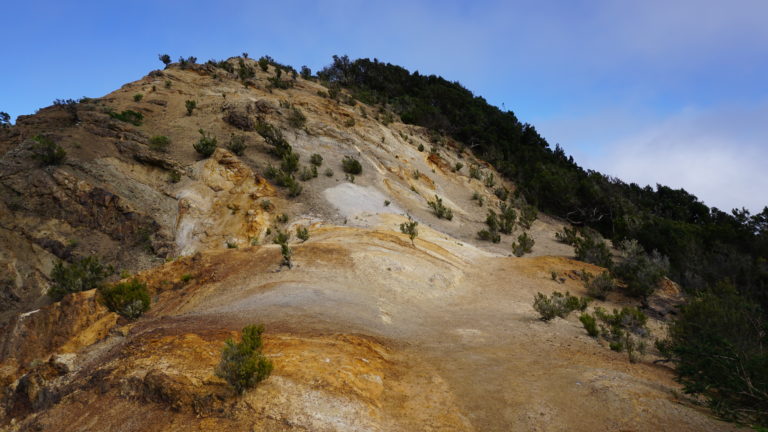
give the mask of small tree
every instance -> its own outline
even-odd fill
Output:
[[[269,376],[273,368],[272,362],[263,355],[262,350],[263,346],[262,335],[264,331],[264,325],[249,325],[242,330],[240,342],[236,343],[232,338],[228,338],[222,351],[221,359],[215,371],[216,375],[226,381],[238,395],[243,394],[246,389],[254,387]]]
[[[10,123],[10,116],[8,113],[4,112],[0,112],[0,128],[9,128],[11,124]]]
[[[203,129],[199,129],[199,133],[201,134],[201,138],[193,145],[194,149],[201,155],[206,158],[211,156],[214,152],[217,146],[217,139],[206,133]]]
[[[258,64],[261,69],[263,72],[267,72],[269,63],[269,60],[265,57],[263,56],[258,60]]]
[[[139,317],[150,308],[150,297],[146,285],[134,278],[130,281],[117,283],[111,286],[103,286],[98,289],[103,302],[108,309],[125,317],[131,319],[135,319]]]
[[[400,224],[400,231],[404,234],[408,235],[408,236],[411,241],[413,246],[415,247],[415,239],[418,235],[418,222],[414,221],[410,215],[407,215],[408,221],[404,222]]]
[[[197,106],[197,104],[195,100],[187,100],[185,101],[185,105],[187,112],[187,116],[191,116],[194,110]]]
[[[293,253],[291,248],[285,243],[281,244],[280,243],[281,250],[281,254],[283,258],[283,262],[282,264],[286,266],[290,269],[292,268],[292,257]]]
[[[300,74],[303,79],[308,80],[311,78],[311,69],[305,65],[303,66],[302,66],[300,70]]]
[[[624,240],[619,245],[619,249],[622,254],[622,258],[613,270],[615,275],[623,280],[626,284],[626,290],[629,295],[639,298],[645,303],[649,297],[658,286],[659,282],[665,277],[669,270],[669,260],[655,250],[648,255],[636,240]]]
[[[171,57],[167,54],[159,54],[158,57],[161,62],[167,67],[171,62]]]

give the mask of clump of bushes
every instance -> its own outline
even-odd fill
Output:
[[[243,394],[247,389],[252,388],[268,377],[273,369],[273,363],[264,356],[262,351],[263,347],[262,335],[264,331],[264,325],[250,325],[242,329],[241,336],[241,341],[236,343],[231,337],[227,339],[221,355],[221,359],[215,371],[215,375],[225,380],[238,395]]]
[[[641,355],[645,354],[647,346],[645,339],[650,335],[647,325],[647,316],[639,309],[632,307],[624,307],[620,311],[615,309],[610,313],[599,307],[594,309],[594,315],[585,313],[580,316],[580,320],[591,337],[601,337],[608,341],[610,349],[619,352],[626,351],[630,362],[634,363],[638,361]],[[600,324],[598,329],[596,323],[599,319]]]
[[[59,301],[67,294],[84,291],[100,287],[103,281],[114,272],[112,267],[103,265],[97,257],[90,256],[78,260],[68,265],[62,261],[56,262],[50,276],[53,283],[46,294],[55,301]]]
[[[442,199],[438,196],[436,194],[433,201],[428,201],[428,205],[432,208],[433,212],[439,219],[443,219],[452,220],[453,216],[452,210],[444,205]]]
[[[113,111],[109,111],[109,116],[115,119],[132,124],[136,126],[140,126],[143,122],[143,114],[132,110],[125,110],[120,113],[117,113]]]
[[[203,129],[198,129],[201,137],[193,146],[193,147],[197,153],[206,158],[211,156],[214,152],[217,146],[217,139],[206,133]]]
[[[149,141],[149,148],[154,151],[163,152],[167,152],[170,144],[170,139],[166,136],[152,136]]]
[[[39,161],[43,166],[57,165],[63,162],[66,157],[66,152],[61,145],[57,144],[50,139],[41,135],[37,135],[31,139],[36,142],[32,147],[33,158]]]
[[[515,256],[520,257],[527,253],[530,253],[535,243],[534,239],[525,232],[518,236],[517,241],[512,243],[513,252]]]
[[[246,140],[246,136],[240,135],[231,134],[230,141],[228,145],[227,144],[227,149],[233,153],[239,156],[243,155],[247,147]]]
[[[311,168],[306,167],[303,167],[299,175],[299,179],[303,181],[307,181],[317,177],[318,175],[317,167],[313,165]]]
[[[562,231],[554,233],[556,240],[562,243],[573,246],[579,241],[580,233],[579,228],[564,226]]]
[[[476,165],[471,165],[469,168],[470,179],[471,178],[479,180],[480,180],[483,174],[481,169]]]
[[[139,317],[150,308],[150,297],[146,285],[134,278],[126,282],[122,282],[109,286],[103,286],[98,289],[104,304],[108,309],[125,317],[131,319],[135,319]]]
[[[582,324],[590,337],[594,337],[594,338],[598,337],[600,333],[597,325],[597,321],[594,315],[584,312],[579,317],[579,319]]]
[[[310,159],[310,163],[315,166],[318,167],[322,166],[323,161],[323,157],[319,154],[316,153],[311,155]]]
[[[588,305],[589,299],[577,297],[570,295],[568,291],[564,294],[556,291],[549,297],[539,292],[534,299],[533,308],[539,313],[541,321],[549,321],[556,317],[565,318],[572,312],[576,310],[585,311]]]
[[[362,166],[358,160],[353,157],[349,156],[345,156],[342,162],[342,168],[345,173],[353,175],[358,175],[362,173]]]
[[[300,226],[296,228],[296,237],[303,241],[307,241],[310,237],[309,231],[306,227],[302,227]]]

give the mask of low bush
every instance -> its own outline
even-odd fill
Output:
[[[306,117],[298,108],[292,107],[287,119],[290,126],[296,129],[300,129],[304,127],[306,123]]]
[[[597,321],[594,315],[584,312],[579,317],[580,322],[582,323],[589,336],[594,337],[598,337],[600,333],[597,326]]]
[[[412,243],[412,246],[415,246],[415,239],[418,235],[418,222],[414,221],[410,215],[407,215],[408,219],[407,221],[400,224],[400,231],[408,236]]]
[[[310,237],[309,230],[305,227],[300,227],[300,226],[296,228],[296,237],[303,241],[307,241]]]
[[[428,205],[432,208],[433,212],[439,219],[443,219],[452,220],[453,216],[452,210],[444,205],[442,200],[439,196],[435,195],[434,201],[428,201]]]
[[[562,231],[556,232],[555,235],[556,240],[562,243],[569,245],[575,245],[579,239],[580,235],[580,232],[578,228],[572,227],[564,226]]]
[[[520,257],[527,253],[530,253],[535,243],[534,239],[525,232],[518,236],[517,241],[512,243],[513,252],[515,256]]]
[[[594,264],[606,268],[610,268],[612,264],[611,254],[602,237],[596,233],[590,233],[582,237],[579,237],[575,244],[575,255],[578,260]]]
[[[318,175],[317,167],[313,165],[311,168],[304,166],[299,174],[299,179],[302,181],[307,181],[317,177]]]
[[[490,241],[494,243],[498,243],[501,241],[501,237],[499,233],[495,231],[489,230],[482,230],[477,233],[479,239],[485,241]]]
[[[149,148],[154,151],[161,152],[167,152],[170,144],[170,139],[166,136],[152,136],[149,141]]]
[[[132,110],[125,110],[120,113],[117,113],[113,111],[109,111],[109,115],[113,118],[118,120],[132,124],[136,126],[140,126],[143,122],[143,114]]]
[[[273,363],[264,356],[262,351],[263,347],[262,335],[264,331],[263,325],[251,325],[244,328],[241,333],[241,341],[236,343],[232,338],[227,339],[221,355],[221,359],[215,371],[215,375],[225,380],[238,395],[243,394],[247,389],[252,388],[268,377],[273,369]]]
[[[43,166],[57,165],[63,162],[66,157],[66,152],[61,146],[50,139],[41,135],[37,135],[31,139],[35,142],[32,147],[33,158],[39,161]]]
[[[323,162],[323,158],[320,154],[316,154],[316,153],[311,155],[310,159],[310,163],[315,166],[319,168],[322,164]]]
[[[585,311],[587,307],[589,300],[585,298],[574,297],[567,292],[565,294],[555,291],[550,298],[541,293],[537,293],[534,299],[533,308],[539,313],[541,320],[548,321],[556,317],[565,318],[572,312],[576,310]]]
[[[217,139],[206,133],[203,129],[198,129],[201,137],[193,146],[193,147],[197,153],[206,158],[211,156],[214,152],[217,146]]]
[[[471,165],[469,169],[470,178],[480,180],[483,174],[481,169],[476,165]]]
[[[625,282],[626,286],[625,290],[628,295],[639,298],[645,303],[648,297],[652,294],[669,271],[669,260],[655,250],[648,255],[636,240],[625,240],[620,243],[618,248],[621,253],[621,258],[613,269],[613,273]]]
[[[52,283],[46,294],[55,301],[59,301],[67,294],[84,291],[100,287],[104,280],[113,273],[112,267],[103,265],[96,257],[91,256],[77,260],[69,265],[62,261],[59,261],[55,264],[50,276]]]
[[[246,140],[246,136],[240,135],[231,134],[230,141],[228,145],[227,144],[227,149],[233,153],[239,156],[243,155],[247,147]]]
[[[131,319],[136,319],[149,309],[150,305],[150,297],[145,284],[135,279],[129,281],[117,283],[110,286],[103,286],[99,288],[99,293],[104,304],[108,309],[125,317]]]
[[[608,293],[614,290],[616,286],[610,273],[606,271],[595,277],[587,273],[587,277],[584,283],[587,293],[590,297],[602,300],[605,300]]]
[[[133,96],[134,103],[135,102],[140,102],[143,98],[143,94],[138,93]]]
[[[362,166],[358,160],[353,157],[349,156],[345,156],[342,162],[342,168],[345,173],[355,175],[360,175],[362,172]]]
[[[191,116],[193,114],[193,110],[197,108],[197,104],[195,100],[186,100],[185,103],[185,107],[187,112],[187,116]]]

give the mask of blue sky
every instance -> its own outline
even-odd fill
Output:
[[[329,63],[332,54],[375,58],[460,82],[490,102],[515,112],[521,120],[533,124],[552,144],[559,143],[582,165],[640,184],[660,183],[687,189],[712,206],[727,209],[744,206],[755,211],[768,204],[768,62],[768,2],[761,0],[646,0],[639,2],[614,0],[517,2],[513,1],[216,1],[30,1],[4,4],[0,37],[4,47],[0,62],[0,109],[14,116],[31,113],[58,98],[98,97],[161,66],[156,54],[166,52],[174,58],[193,55],[202,61],[248,52],[253,58],[267,53],[283,63],[317,69]]]

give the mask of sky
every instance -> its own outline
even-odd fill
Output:
[[[134,0],[130,2],[30,0],[3,4],[0,31],[0,109],[14,117],[32,113],[58,99],[101,96],[162,66],[156,55],[195,56],[201,61],[225,58],[247,52],[254,58],[266,54],[282,63],[319,69],[330,63],[332,54],[374,58],[458,82],[495,105],[514,112],[521,121],[532,124],[554,146],[558,142],[580,165],[641,185],[660,183],[692,192],[708,205],[725,210],[744,207],[755,212],[768,205],[768,29],[768,0],[662,0],[462,1],[442,0],[334,1]]]

